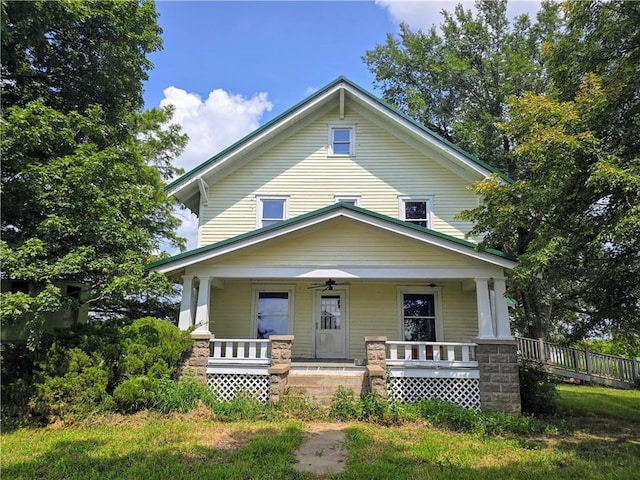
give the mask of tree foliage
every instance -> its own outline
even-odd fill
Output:
[[[153,67],[146,55],[160,49],[162,44],[155,5],[148,1],[91,1],[66,0],[53,2],[47,1],[3,1],[2,30],[2,100],[4,107],[16,105],[24,107],[31,101],[38,100],[50,107],[63,112],[74,110],[82,112],[94,104],[102,105],[105,118],[111,123],[119,123],[123,112],[142,108],[142,82],[148,78],[147,72]]]
[[[552,87],[546,95],[526,94],[509,100],[509,121],[501,125],[516,144],[513,156],[523,175],[511,186],[494,180],[477,183],[473,189],[484,197],[485,205],[463,215],[478,222],[474,233],[486,233],[484,243],[520,255],[520,261],[511,281],[511,291],[521,299],[525,314],[520,327],[527,334],[541,336],[555,325],[576,340],[594,332],[637,338],[640,327],[640,162],[637,145],[640,89],[637,56],[639,51],[640,9],[625,2],[570,2],[565,5],[567,30],[556,43],[545,45],[553,80]],[[577,55],[564,57],[569,42]],[[535,309],[525,303],[534,293]]]
[[[386,99],[449,139],[508,174],[515,181],[509,184],[495,177],[472,186],[474,191],[483,197],[483,205],[460,215],[476,224],[472,234],[483,236],[482,247],[496,247],[521,259],[510,280],[509,293],[519,301],[514,315],[519,333],[539,337],[554,331],[577,339],[596,332],[637,339],[640,328],[640,135],[640,3],[621,1],[569,1],[559,4],[543,3],[535,24],[521,16],[510,26],[505,16],[506,2],[477,1],[477,16],[457,5],[453,13],[445,12],[440,30],[412,33],[407,25],[401,25],[399,39],[388,34],[386,44],[377,46],[364,57]]]
[[[1,154],[3,159],[2,178],[2,214],[0,251],[4,279],[19,280],[28,285],[28,292],[2,292],[3,322],[30,319],[32,337],[40,332],[44,314],[79,301],[60,287],[72,281],[88,288],[88,300],[97,310],[114,312],[141,292],[168,293],[172,288],[161,275],[146,275],[142,265],[154,257],[162,244],[184,245],[174,232],[179,222],[171,215],[172,205],[163,190],[163,180],[177,172],[170,162],[186,143],[177,126],[169,126],[171,109],[141,110],[141,83],[151,65],[145,55],[161,46],[154,4],[149,2],[8,2],[3,4],[3,97]]]
[[[559,20],[557,5],[545,2],[534,24],[527,15],[520,16],[511,25],[506,15],[506,0],[496,1],[480,0],[476,2],[477,15],[459,5],[451,12],[443,11],[444,21],[438,30],[434,27],[426,31],[412,32],[408,24],[401,24],[398,38],[388,33],[386,42],[367,52],[363,59],[376,78],[376,85],[381,88],[385,99],[423,123],[431,129],[512,176],[517,174],[508,157],[511,145],[508,137],[495,124],[505,120],[505,98],[509,95],[517,95],[526,91],[543,92],[548,81],[540,56],[540,45],[557,31]]]

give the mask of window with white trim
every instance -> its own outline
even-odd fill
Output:
[[[355,155],[355,125],[329,125],[329,156],[350,156]]]
[[[276,285],[271,286],[267,285],[261,286],[254,286],[254,302],[253,307],[254,317],[252,338],[267,339],[272,335],[285,335],[290,333],[291,322],[290,315],[293,310],[293,297],[294,291],[292,286]]]
[[[338,195],[334,195],[335,203],[346,203],[357,206],[360,206],[360,200],[361,196],[359,195],[351,195],[347,194],[343,195],[342,194]]]
[[[399,219],[427,228],[431,228],[432,222],[433,197],[430,195],[414,195],[409,196],[399,196]]]
[[[256,226],[259,228],[271,225],[279,222],[288,218],[288,197],[284,196],[259,196],[257,199],[257,219]]]
[[[426,289],[422,287],[401,287],[398,292],[401,338],[406,341],[443,341],[443,329],[440,306],[440,293],[439,289]]]

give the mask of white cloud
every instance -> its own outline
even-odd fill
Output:
[[[181,167],[188,171],[205,161],[258,127],[259,121],[265,112],[272,110],[273,104],[267,99],[267,93],[262,92],[248,98],[219,89],[213,90],[204,101],[196,94],[172,86],[163,90],[164,96],[160,103],[161,106],[174,105],[175,111],[172,122],[182,125],[182,132],[189,135],[189,142],[184,152],[175,162],[176,166]]]
[[[376,4],[387,10],[392,19],[398,24],[402,22],[408,23],[412,31],[420,29],[427,31],[433,25],[439,26],[442,22],[441,10],[446,10],[452,13],[457,4],[461,3],[465,10],[471,9],[475,12],[474,1],[470,0],[446,1],[448,0],[376,0]],[[524,13],[529,13],[530,17],[535,18],[535,14],[540,8],[540,0],[513,0],[507,3],[507,15],[511,18]]]
[[[271,111],[273,105],[268,99],[267,93],[262,92],[248,98],[219,89],[211,91],[205,101],[196,94],[172,86],[163,90],[164,96],[160,103],[161,106],[173,105],[175,109],[172,122],[181,125],[183,133],[189,134],[189,143],[180,157],[175,161],[175,165],[189,171],[254,130],[259,127],[259,122],[265,112]],[[177,233],[188,240],[187,250],[197,247],[198,218],[193,214],[185,209],[175,211],[174,215],[182,221],[182,225],[178,228]],[[172,249],[171,254],[179,253]]]

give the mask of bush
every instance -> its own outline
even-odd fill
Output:
[[[163,414],[174,412],[185,413],[195,408],[200,401],[211,408],[215,403],[215,397],[207,385],[192,377],[175,381],[164,379],[158,381],[155,398],[149,408]]]
[[[50,422],[58,419],[87,414],[111,405],[107,391],[109,376],[104,367],[104,362],[99,354],[90,355],[78,348],[73,348],[67,351],[67,359],[64,376],[57,376],[43,375],[36,385],[36,393],[29,401],[29,407],[32,415],[36,417]]]
[[[129,378],[142,375],[147,375],[153,378],[166,378],[174,374],[177,364],[184,353],[193,343],[188,332],[179,330],[176,326],[171,323],[150,317],[136,319],[131,325],[126,326],[122,329],[123,341],[123,352],[122,359],[119,365],[119,373],[122,378]]]
[[[522,413],[540,416],[543,415],[553,415],[556,411],[557,407],[556,402],[558,395],[555,384],[547,373],[540,369],[538,365],[532,362],[521,361],[519,365],[519,373]]]
[[[134,413],[141,410],[149,408],[155,402],[160,380],[158,379],[145,376],[137,376],[137,377],[126,379],[116,387],[113,393],[113,397],[117,410],[126,413]]]
[[[32,351],[22,344],[8,345],[2,355],[2,413],[4,425],[16,425],[28,419],[40,422],[59,418],[68,419],[91,412],[117,409],[126,412],[132,412],[155,405],[159,396],[171,391],[165,382],[175,373],[179,360],[192,343],[190,335],[168,322],[148,317],[136,320],[129,324],[120,321],[91,323],[58,330],[43,338],[42,344]],[[180,386],[186,389],[178,395],[190,396],[192,387]],[[171,401],[165,399],[162,408],[170,408]],[[160,391],[163,385],[166,391]]]
[[[499,435],[504,433],[523,434],[543,433],[547,428],[546,424],[535,418],[528,416],[499,413],[484,413],[468,409],[453,403],[435,399],[433,400],[423,400],[417,403],[415,407],[422,418],[440,426],[454,431],[485,435]]]
[[[354,420],[358,420],[377,423],[387,425],[400,423],[409,415],[409,411],[402,408],[398,402],[393,399],[386,399],[373,392],[364,393],[360,398],[356,398],[353,389],[338,388],[332,399],[329,416],[340,421]]]
[[[361,406],[359,401],[355,397],[353,389],[349,389],[339,386],[332,398],[329,414],[331,417],[341,421],[354,420],[359,419],[361,415]]]

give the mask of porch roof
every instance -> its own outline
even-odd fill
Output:
[[[338,217],[347,218],[432,245],[494,265],[509,269],[514,269],[516,258],[493,248],[478,252],[476,243],[462,239],[349,204],[337,203],[296,217],[215,243],[185,252],[147,264],[144,269],[169,274],[176,274],[185,268],[222,255],[255,245],[318,225]]]

